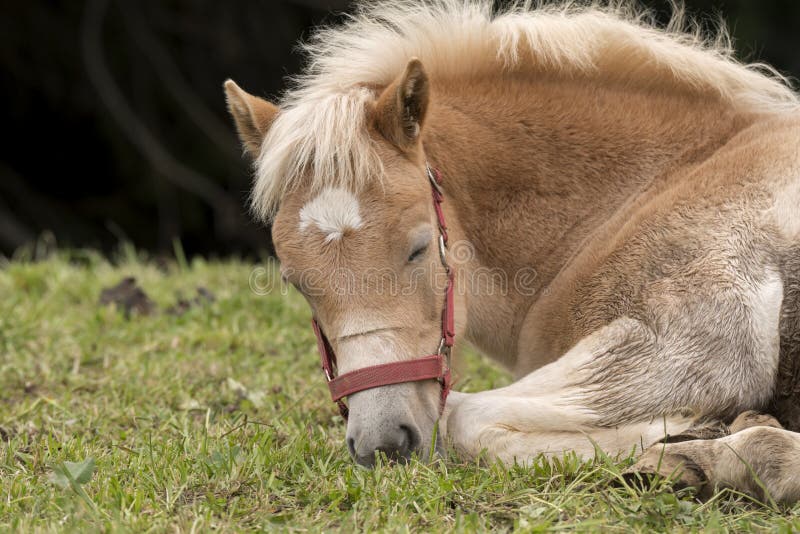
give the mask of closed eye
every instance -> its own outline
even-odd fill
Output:
[[[414,262],[422,258],[427,251],[429,246],[430,245],[426,244],[425,245],[415,250],[409,255],[408,260],[409,263]]]

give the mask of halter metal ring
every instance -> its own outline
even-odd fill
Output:
[[[446,345],[446,339],[442,336],[437,351],[437,355],[446,357],[448,368],[449,366],[449,360],[451,351],[451,347]]]

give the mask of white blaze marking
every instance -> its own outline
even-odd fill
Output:
[[[305,231],[313,225],[326,235],[325,241],[329,242],[341,238],[344,232],[349,229],[356,230],[362,226],[362,220],[360,216],[358,200],[352,193],[343,188],[335,187],[326,187],[315,198],[307,203],[300,211],[300,231]]]

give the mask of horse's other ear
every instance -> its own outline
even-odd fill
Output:
[[[378,129],[385,138],[403,150],[410,149],[417,144],[424,121],[429,99],[429,81],[420,59],[412,58],[407,65],[404,72],[383,91],[376,104],[376,124]]]
[[[279,110],[276,106],[258,97],[252,95],[243,90],[232,80],[228,79],[224,84],[228,108],[235,122],[239,137],[246,151],[251,158],[256,159],[260,153],[262,142],[266,133],[274,120]]]

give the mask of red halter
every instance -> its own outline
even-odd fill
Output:
[[[454,305],[453,300],[454,274],[446,260],[448,240],[447,228],[441,205],[444,199],[441,187],[441,173],[426,164],[426,171],[431,185],[434,208],[437,216],[439,231],[439,252],[440,260],[447,273],[447,285],[441,319],[441,338],[437,353],[415,359],[366,367],[337,376],[336,356],[328,340],[315,318],[311,320],[316,337],[322,365],[333,400],[337,404],[344,419],[348,418],[348,408],[342,399],[350,394],[369,389],[392,384],[436,379],[441,384],[440,414],[444,407],[451,385],[450,359],[451,351],[454,341]]]

